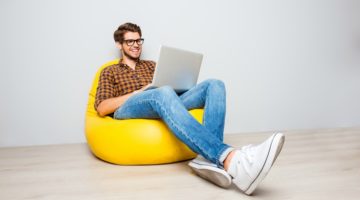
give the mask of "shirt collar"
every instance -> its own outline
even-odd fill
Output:
[[[119,66],[122,67],[127,68],[131,68],[126,64],[122,63],[123,59],[124,58],[120,58],[119,62]],[[141,60],[139,58],[137,62],[136,61],[136,66],[139,66],[141,64]]]

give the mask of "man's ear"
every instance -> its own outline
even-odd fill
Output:
[[[118,42],[116,42],[116,47],[121,50],[122,50],[122,45]]]

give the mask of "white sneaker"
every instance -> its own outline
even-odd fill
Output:
[[[262,143],[256,146],[250,145],[244,147],[240,150],[236,150],[234,156],[230,162],[228,172],[233,178],[233,183],[241,190],[248,195],[249,195],[255,190],[258,185],[265,177],[268,173],[271,167],[274,163],[282,148],[285,139],[284,135],[280,133],[276,133]]]
[[[221,187],[226,188],[230,186],[232,182],[232,180],[230,176],[225,170],[218,167],[217,166],[217,165],[210,162],[200,155],[199,154],[196,158],[189,162],[189,164],[188,164],[196,174],[205,179]]]

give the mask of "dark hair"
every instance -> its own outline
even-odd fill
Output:
[[[118,27],[118,28],[114,33],[114,39],[116,42],[123,43],[124,39],[124,34],[127,32],[138,32],[141,38],[142,35],[141,30],[141,29],[138,25],[131,23],[128,22],[128,23],[123,24]]]

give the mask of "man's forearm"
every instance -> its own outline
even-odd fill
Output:
[[[129,97],[133,95],[133,93],[131,93],[121,96],[107,99],[103,101],[98,105],[97,110],[98,114],[102,117],[103,117],[114,112],[115,112],[115,110],[121,106]]]
[[[139,90],[135,91],[136,92],[131,93],[121,96],[107,99],[103,101],[98,105],[97,110],[98,114],[102,117],[103,117],[114,112],[118,108],[122,105],[123,105],[126,100],[137,92],[140,92],[145,90],[151,85],[147,85],[145,86]]]

